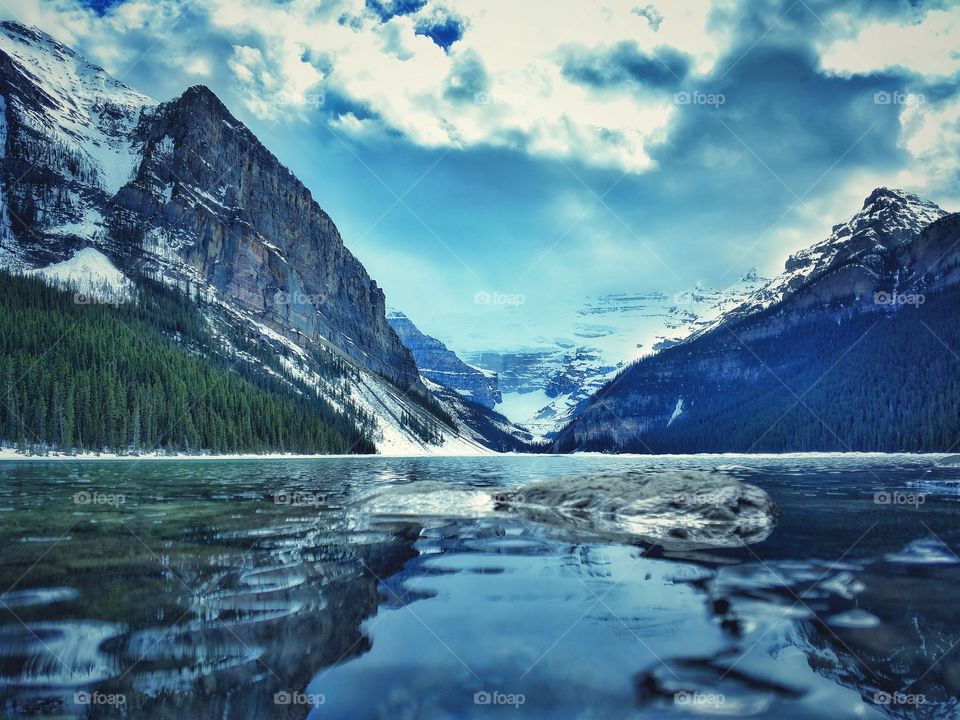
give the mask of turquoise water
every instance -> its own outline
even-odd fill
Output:
[[[743,458],[533,457],[204,461],[0,462],[0,708],[9,716],[172,718],[669,718],[708,716],[789,718],[960,717],[960,612],[954,598],[960,577],[960,467],[938,467],[936,458],[899,456]],[[684,552],[546,527],[482,500],[537,480],[608,469],[715,470],[764,488],[782,509],[777,527],[767,540],[744,548]],[[414,483],[423,502],[402,514],[390,510],[391,490]]]

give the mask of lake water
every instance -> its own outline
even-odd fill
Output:
[[[939,467],[935,457],[899,456],[615,458],[613,457],[364,458],[264,461],[44,461],[0,462],[0,711],[13,716],[168,718],[670,718],[705,716],[792,718],[960,718],[960,602],[960,467]],[[680,552],[575,533],[488,508],[483,497],[545,478],[620,468],[669,473],[690,469],[721,471],[765,489],[782,509],[770,538],[745,548]],[[390,490],[418,482],[416,517],[390,512]]]

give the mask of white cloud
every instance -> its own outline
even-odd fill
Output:
[[[345,109],[342,116],[327,118],[333,128],[362,137],[397,131],[418,145],[437,148],[459,148],[487,145],[517,149],[532,154],[640,173],[651,166],[651,148],[665,138],[675,111],[669,91],[607,94],[576,84],[562,75],[560,50],[574,39],[586,47],[603,47],[622,41],[637,42],[641,52],[669,46],[690,56],[697,71],[708,71],[723,49],[721,35],[707,31],[711,0],[693,0],[680,4],[657,2],[650,9],[663,17],[657,29],[628,2],[556,2],[552,0],[446,0],[431,3],[413,15],[394,17],[384,24],[361,0],[338,0],[319,4],[302,0],[267,4],[250,0],[212,0],[207,3],[135,0],[118,5],[101,19],[68,0],[37,0],[27,18],[69,42],[81,41],[85,49],[96,48],[97,60],[112,70],[136,62],[146,43],[158,44],[148,60],[204,79],[215,86],[227,82],[249,111],[266,120],[283,119],[320,104],[317,100],[332,94],[371,111],[372,117],[359,117]],[[440,21],[448,16],[460,20],[468,30],[447,52],[416,31],[419,23]],[[464,58],[478,62],[488,85],[484,97],[447,92]],[[179,13],[190,17],[165,34]],[[111,44],[100,44],[106,31]]]
[[[821,65],[825,71],[842,75],[867,74],[897,68],[904,68],[930,78],[947,77],[960,70],[960,6],[945,10],[928,11],[920,20],[911,24],[891,20],[862,23],[859,18],[847,15],[834,15],[828,21],[840,30],[839,36],[827,35],[828,40],[820,45]]]
[[[952,201],[952,207],[956,207],[959,177],[960,159],[958,152],[960,145],[960,97],[955,97],[943,102],[919,104],[905,107],[901,112],[900,118],[901,128],[900,143],[909,153],[914,162],[901,173],[905,183],[937,195],[945,201]],[[942,193],[952,191],[953,197],[945,197]]]

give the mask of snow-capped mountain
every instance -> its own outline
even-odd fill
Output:
[[[384,294],[345,245],[334,223],[309,192],[205,86],[190,87],[179,97],[161,104],[127,87],[39,29],[0,22],[0,181],[0,265],[22,272],[36,270],[56,284],[68,283],[80,293],[105,284],[120,286],[146,276],[202,300],[212,328],[224,325],[268,343],[282,358],[285,373],[358,418],[381,452],[484,452],[476,436],[449,423],[421,379],[413,357],[386,320]]]
[[[955,312],[956,296],[960,289],[960,214],[949,214],[932,203],[899,189],[877,188],[866,199],[862,208],[847,222],[834,226],[830,237],[788,258],[783,273],[694,333],[682,343],[633,364],[596,393],[562,434],[558,447],[674,452],[821,450],[934,450],[951,447],[957,412],[948,400],[960,380],[951,348],[960,343]]]
[[[796,303],[799,308],[819,306],[851,297],[863,297],[871,293],[886,279],[896,279],[896,269],[890,264],[899,250],[903,249],[926,227],[948,213],[933,203],[906,191],[882,187],[876,189],[865,199],[862,209],[847,222],[835,225],[828,238],[789,257],[786,262],[784,272],[762,287],[741,305],[721,314],[706,329],[773,307],[786,301]]]
[[[738,306],[768,282],[752,269],[737,282],[723,290],[697,286],[672,296],[661,292],[619,293],[590,298],[559,315],[571,328],[571,337],[543,338],[531,347],[503,350],[490,350],[467,353],[469,363],[499,373],[503,402],[497,409],[542,438],[552,437],[580,412],[587,400],[630,362],[676,344],[707,327],[725,313]]]

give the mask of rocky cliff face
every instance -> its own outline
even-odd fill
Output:
[[[5,265],[30,267],[65,260],[81,247],[95,245],[125,270],[149,273],[230,307],[232,311],[302,344],[320,343],[402,387],[424,392],[413,358],[386,321],[384,294],[345,246],[335,225],[302,185],[206,87],[190,87],[181,97],[161,105],[128,88],[42,32],[11,23],[0,24],[0,93],[4,100],[2,181],[5,190],[0,238]]]
[[[455,391],[461,395],[489,409],[502,401],[496,373],[482,370],[466,363],[440,341],[423,333],[404,313],[397,311],[390,311],[387,317],[388,322],[397,333],[404,344],[412,353],[422,375],[435,383]]]

